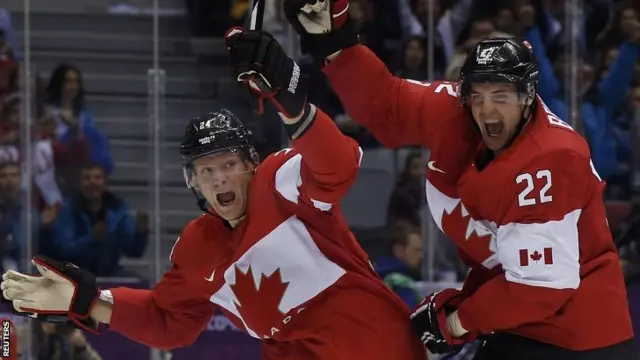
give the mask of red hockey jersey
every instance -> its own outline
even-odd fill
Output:
[[[392,76],[381,61],[364,46],[359,45],[348,49],[323,69],[350,116],[371,130],[376,137],[387,146],[423,145],[431,150],[428,166],[426,191],[429,208],[436,223],[457,245],[462,258],[473,268],[463,288],[467,297],[457,310],[464,328],[484,332],[505,331],[575,350],[591,349],[621,342],[633,336],[624,284],[615,247],[608,228],[602,198],[603,183],[591,164],[589,149],[584,139],[558,118],[538,98],[534,118],[528,123],[512,145],[481,171],[475,168],[474,159],[484,150],[481,138],[468,111],[460,105],[455,84],[445,82],[423,83],[403,80]]]
[[[146,345],[158,348],[172,348],[190,345],[207,326],[216,305],[238,327],[252,336],[263,340],[263,358],[283,360],[344,359],[426,359],[425,351],[409,323],[409,310],[375,274],[365,254],[348,228],[338,203],[355,179],[362,152],[354,141],[342,135],[331,119],[318,109],[316,120],[302,137],[293,141],[293,149],[286,149],[267,157],[257,170],[251,183],[246,219],[234,229],[227,228],[221,219],[205,214],[188,224],[174,246],[171,256],[173,266],[153,290],[112,289],[114,304],[110,328]]]

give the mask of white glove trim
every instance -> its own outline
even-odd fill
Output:
[[[333,14],[333,18],[337,18],[339,17],[348,11],[350,3],[349,5],[348,3],[344,10],[336,14]]]
[[[108,303],[113,305],[114,303],[114,299],[111,291],[109,290],[101,290],[98,298]]]
[[[462,325],[456,310],[455,311],[446,317],[446,327],[449,333],[454,337],[458,338],[464,335],[470,331],[465,329]]]

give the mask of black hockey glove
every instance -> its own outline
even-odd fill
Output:
[[[353,22],[349,20],[348,8],[349,0],[283,0],[284,11],[289,22],[301,38],[301,51],[305,54],[309,54],[321,64],[330,55],[346,48],[352,47],[358,43],[358,34]]]
[[[227,33],[225,37],[230,57],[231,66],[237,77],[237,81],[246,84],[253,95],[258,97],[256,112],[261,115],[264,110],[264,100],[271,101],[279,112],[288,118],[295,118],[303,112],[307,101],[307,87],[306,80],[301,75],[299,66],[285,52],[279,43],[268,33],[261,31],[251,31],[240,28],[232,28]]]
[[[32,259],[32,263],[37,269],[41,276],[27,275],[11,270],[3,274],[1,287],[4,298],[13,302],[13,306],[19,315],[32,317],[45,322],[64,323],[97,334],[98,324],[88,316],[92,306],[99,296],[99,292],[94,275],[68,262],[60,262],[44,256],[37,256]]]
[[[425,346],[431,353],[438,354],[445,354],[456,353],[462,350],[465,343],[474,341],[478,333],[467,333],[461,338],[454,338],[447,329],[446,317],[454,311],[456,306],[462,301],[462,295],[460,291],[453,289],[446,289],[441,291],[433,293],[425,298],[416,308],[410,317],[414,329],[416,333],[421,339]]]

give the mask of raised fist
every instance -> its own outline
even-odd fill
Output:
[[[338,0],[334,1],[326,0],[284,0],[284,7],[285,13],[289,21],[299,33],[319,34],[323,34],[342,27],[346,22],[348,18],[348,10],[349,4],[348,0]]]
[[[349,0],[284,0],[283,4],[285,13],[288,20],[297,33],[301,36],[301,49],[303,53],[313,55],[316,59],[323,60],[334,53],[357,44],[358,38],[355,28],[350,22],[348,12]]]
[[[307,88],[306,81],[302,76],[299,66],[285,52],[281,45],[269,33],[255,30],[245,30],[241,28],[232,28],[226,33],[225,40],[229,53],[230,63],[238,82],[246,84],[251,93],[256,100],[254,109],[258,114],[262,114],[264,109],[264,101],[271,101],[279,113],[290,119],[295,118],[301,114],[307,103]]]

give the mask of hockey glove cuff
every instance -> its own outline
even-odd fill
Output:
[[[226,44],[229,50],[230,62],[238,81],[247,85],[253,96],[257,97],[256,112],[261,115],[264,110],[264,100],[271,101],[279,112],[288,118],[296,118],[303,112],[307,99],[307,82],[301,75],[299,66],[287,55],[282,47],[270,34],[260,31],[248,31],[241,28],[231,28],[225,36]]]
[[[284,8],[286,16],[292,26],[301,37],[301,53],[312,55],[317,62],[322,63],[330,55],[358,44],[358,35],[355,25],[349,18],[348,10],[349,0],[284,0]]]
[[[94,275],[68,262],[60,262],[44,256],[35,256],[32,261],[41,276],[32,276],[13,271],[9,271],[3,275],[1,287],[5,298],[12,301],[15,309],[22,315],[29,316],[46,322],[65,323],[97,334],[98,324],[89,316],[91,308],[99,296],[99,292]]]
[[[461,350],[465,343],[474,341],[477,336],[477,332],[467,332],[463,329],[455,312],[455,308],[462,302],[463,296],[461,292],[455,289],[446,289],[430,295],[423,300],[414,311],[411,316],[411,320],[415,331],[429,351],[435,354],[457,353]],[[454,333],[460,336],[455,338]]]

